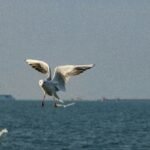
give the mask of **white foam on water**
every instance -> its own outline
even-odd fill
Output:
[[[8,131],[5,127],[4,129],[1,129],[0,132],[0,136],[2,136],[4,134],[8,133]]]

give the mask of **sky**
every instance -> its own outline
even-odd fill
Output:
[[[80,75],[73,78],[69,81],[66,87],[67,91],[58,93],[62,99],[78,98],[79,97],[87,99],[97,99],[103,97],[114,98],[118,97],[123,98],[150,98],[150,0],[94,0],[38,0],[0,0],[0,94],[11,94],[18,99],[41,99],[43,95],[38,83],[39,80],[47,77],[39,73],[28,66],[25,62],[27,58],[43,60],[49,64],[52,69],[59,65],[72,64],[87,64],[94,63],[96,66]]]

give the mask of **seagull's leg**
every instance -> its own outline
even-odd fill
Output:
[[[58,95],[55,93],[54,92],[54,97],[56,97],[58,102],[63,103],[64,103],[64,101],[60,99]]]
[[[55,96],[53,95],[54,106],[56,109],[57,106]]]
[[[54,107],[57,107],[57,102],[62,103],[64,103],[64,101],[60,99],[58,95],[55,93],[53,93],[53,95]]]
[[[44,92],[44,96],[42,102],[42,107],[44,107],[45,103],[44,103],[46,95]]]

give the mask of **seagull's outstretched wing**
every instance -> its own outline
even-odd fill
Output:
[[[44,74],[48,74],[48,79],[51,80],[51,71],[48,64],[45,62],[40,60],[28,59],[26,61],[31,67],[40,72]]]
[[[55,68],[55,70],[54,75],[52,80],[56,85],[59,90],[65,91],[65,84],[69,79],[71,77],[79,74],[95,66],[94,64],[91,64],[87,65],[71,65],[59,66]]]

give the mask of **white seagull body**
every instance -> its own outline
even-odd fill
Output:
[[[59,98],[59,96],[57,94],[58,91],[64,91],[66,90],[65,86],[66,82],[70,79],[70,77],[77,75],[95,66],[93,65],[95,64],[81,65],[68,65],[60,66],[56,67],[54,73],[53,77],[52,78],[51,71],[51,70],[49,66],[46,62],[39,60],[27,59],[26,61],[31,67],[40,72],[48,75],[47,79],[43,80],[39,80],[39,85],[42,89],[44,93],[44,97],[42,102],[42,106],[44,106],[44,101],[46,94],[50,96],[53,96],[54,100],[56,101],[56,100],[62,103],[64,102]]]

